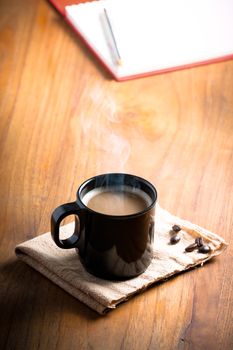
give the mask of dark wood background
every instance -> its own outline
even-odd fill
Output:
[[[121,83],[115,82],[102,68],[54,9],[45,0],[0,0],[0,153],[1,157],[0,182],[0,349],[7,349],[175,349],[233,349],[232,239],[233,211],[233,61],[224,62]],[[124,171],[140,175],[152,181],[158,189],[160,205],[173,213],[205,227],[219,234],[229,242],[229,247],[222,255],[202,267],[180,275],[157,285],[126,303],[106,316],[101,317],[29,267],[16,259],[14,252],[15,245],[49,230],[50,214],[59,204],[74,200],[76,189],[82,181],[93,175],[112,171]]]

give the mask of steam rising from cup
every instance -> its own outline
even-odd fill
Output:
[[[125,171],[125,167],[131,152],[131,146],[129,141],[120,133],[119,128],[116,130],[120,122],[120,119],[117,113],[117,108],[114,98],[109,95],[98,86],[95,86],[88,95],[85,96],[85,105],[89,107],[80,116],[81,125],[84,136],[86,138],[94,145],[96,153],[96,159],[92,160],[96,162],[96,173],[117,172],[121,172]]]

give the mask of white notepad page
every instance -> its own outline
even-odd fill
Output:
[[[76,28],[114,75],[118,78],[143,74],[191,64],[219,58],[233,54],[233,0],[101,0],[82,4],[66,6],[66,14],[72,25]],[[122,66],[115,63],[106,33],[106,25],[104,15],[104,7],[108,13],[122,61]]]

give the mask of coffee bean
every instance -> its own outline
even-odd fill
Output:
[[[175,234],[176,235],[173,235],[170,239],[170,243],[174,245],[175,244],[176,244],[180,241],[180,237],[179,236]]]
[[[198,250],[200,254],[201,253],[206,254],[210,252],[211,248],[207,245],[203,245],[201,246],[200,246]]]
[[[185,250],[187,252],[192,252],[193,251],[198,247],[196,243],[192,243],[192,244],[186,247]]]
[[[195,240],[195,242],[199,248],[200,247],[203,246],[204,242],[203,244],[203,240],[202,237],[197,237]]]
[[[172,229],[174,232],[178,232],[182,229],[177,225],[174,225],[173,224]]]

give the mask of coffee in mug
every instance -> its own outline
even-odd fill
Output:
[[[128,186],[123,186],[119,187],[101,188],[94,189],[86,194],[83,199],[83,203],[89,208],[100,213],[108,215],[129,215],[138,213],[146,209],[150,203],[150,197],[145,193],[139,189],[135,189]]]
[[[51,233],[54,240],[58,247],[65,249],[75,248],[84,267],[91,273],[99,277],[116,280],[132,278],[144,272],[151,262],[153,256],[154,222],[155,205],[157,198],[157,194],[156,190],[152,184],[146,180],[134,175],[119,173],[111,173],[96,176],[84,182],[79,188],[77,192],[77,198],[75,202],[63,204],[54,210],[51,219]],[[61,222],[67,215],[75,214],[75,228],[72,236],[62,241],[59,230]]]

